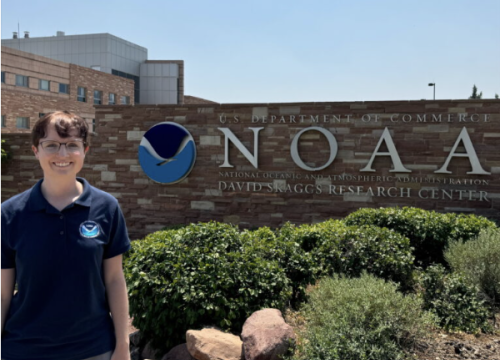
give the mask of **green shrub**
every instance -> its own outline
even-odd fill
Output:
[[[247,230],[241,233],[242,240],[249,251],[254,252],[259,256],[266,260],[273,260],[278,262],[280,266],[284,271],[292,286],[293,294],[291,300],[291,305],[295,307],[306,299],[306,289],[308,285],[315,282],[316,266],[316,262],[312,257],[310,253],[306,252],[301,248],[300,244],[294,241],[294,237],[289,234],[296,229],[290,224],[286,224],[276,233],[267,227],[263,227],[253,231]]]
[[[415,249],[416,262],[425,267],[435,263],[446,264],[443,254],[448,242],[460,240],[467,241],[477,236],[482,229],[497,227],[493,222],[485,218],[472,215],[455,214],[451,213],[445,214],[409,207],[399,208],[361,209],[347,216],[345,220],[347,225],[372,225],[392,229],[409,238],[411,244]]]
[[[481,292],[490,304],[494,306],[500,304],[500,229],[489,229],[480,233],[477,239],[471,240],[467,242],[459,241],[451,243],[445,254],[445,258],[453,270],[463,273],[466,278],[474,285],[478,287]]]
[[[133,325],[140,329],[146,339],[153,339],[153,347],[164,351],[184,341],[186,330],[212,325],[225,329],[239,332],[246,318],[254,311],[267,307],[283,309],[288,302],[291,295],[291,290],[284,272],[276,261],[263,259],[242,241],[238,229],[230,225],[212,222],[204,224],[191,225],[178,230],[162,231],[150,235],[144,240],[134,242],[132,254],[126,259],[124,267],[129,290],[130,312],[134,319]]]
[[[431,311],[437,316],[439,325],[446,330],[457,331],[464,331],[470,333],[476,333],[482,330],[486,332],[491,330],[490,326],[487,321],[489,314],[488,310],[483,301],[478,298],[478,288],[467,283],[460,273],[450,273],[441,265],[434,265],[427,268],[426,271],[421,273],[419,280],[419,292],[424,302],[424,308]]]
[[[404,359],[406,355],[404,349],[412,346],[416,340],[424,337],[428,329],[433,323],[433,315],[422,310],[422,301],[413,295],[405,296],[397,290],[397,285],[364,273],[358,278],[345,278],[336,275],[332,278],[325,278],[311,291],[309,300],[301,312],[305,318],[305,327],[300,335],[299,346],[294,357],[297,360],[381,360]]]
[[[304,251],[309,252],[316,263],[314,273],[318,276],[331,275],[335,273],[342,273],[352,276],[359,276],[364,270],[379,277],[399,282],[406,288],[410,282],[413,265],[413,256],[408,239],[395,232],[373,226],[346,226],[342,221],[332,220],[312,225],[304,225],[297,227],[286,225],[279,233],[279,238],[287,237],[291,241],[298,244]]]

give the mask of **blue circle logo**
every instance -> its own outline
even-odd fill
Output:
[[[80,233],[83,237],[88,238],[93,238],[97,237],[100,233],[100,228],[98,224],[94,221],[88,220],[89,221],[84,221],[80,226]]]
[[[146,175],[151,179],[156,182],[164,184],[173,184],[179,182],[188,176],[194,165],[196,157],[196,151],[194,139],[190,133],[182,126],[176,123],[170,122],[163,122],[153,126],[144,135],[139,147],[139,161],[142,168]]]

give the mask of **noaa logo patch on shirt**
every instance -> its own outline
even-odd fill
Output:
[[[89,220],[84,222],[80,225],[80,233],[83,237],[88,238],[93,238],[97,237],[100,233],[100,228],[98,224],[94,221]]]

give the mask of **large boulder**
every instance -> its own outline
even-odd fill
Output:
[[[187,330],[186,337],[187,347],[190,354],[197,360],[242,360],[242,340],[237,336],[214,329],[207,328],[200,331],[192,330]]]
[[[280,356],[285,354],[293,341],[295,340],[295,335],[291,326],[285,323],[284,319],[280,311],[276,309],[265,309],[253,313],[245,322],[243,326],[242,336],[245,360],[277,360]]]
[[[187,348],[187,344],[181,344],[171,349],[161,360],[194,360],[196,359],[192,357]]]

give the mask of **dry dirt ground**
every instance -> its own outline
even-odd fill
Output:
[[[449,333],[442,331],[436,331],[432,333],[429,340],[417,344],[413,352],[419,360],[459,360],[467,359],[500,360],[500,312],[497,317],[495,334],[490,335],[482,334],[478,336],[462,333]],[[137,330],[132,324],[132,319],[129,319],[128,332],[132,333]],[[290,313],[288,313],[287,320],[290,320]]]
[[[431,335],[431,339],[417,345],[415,353],[419,360],[439,360],[472,359],[483,359],[500,360],[500,328],[497,320],[497,326],[495,334],[482,334],[477,336],[463,333],[449,333],[436,331]],[[500,321],[500,313],[496,318]]]

